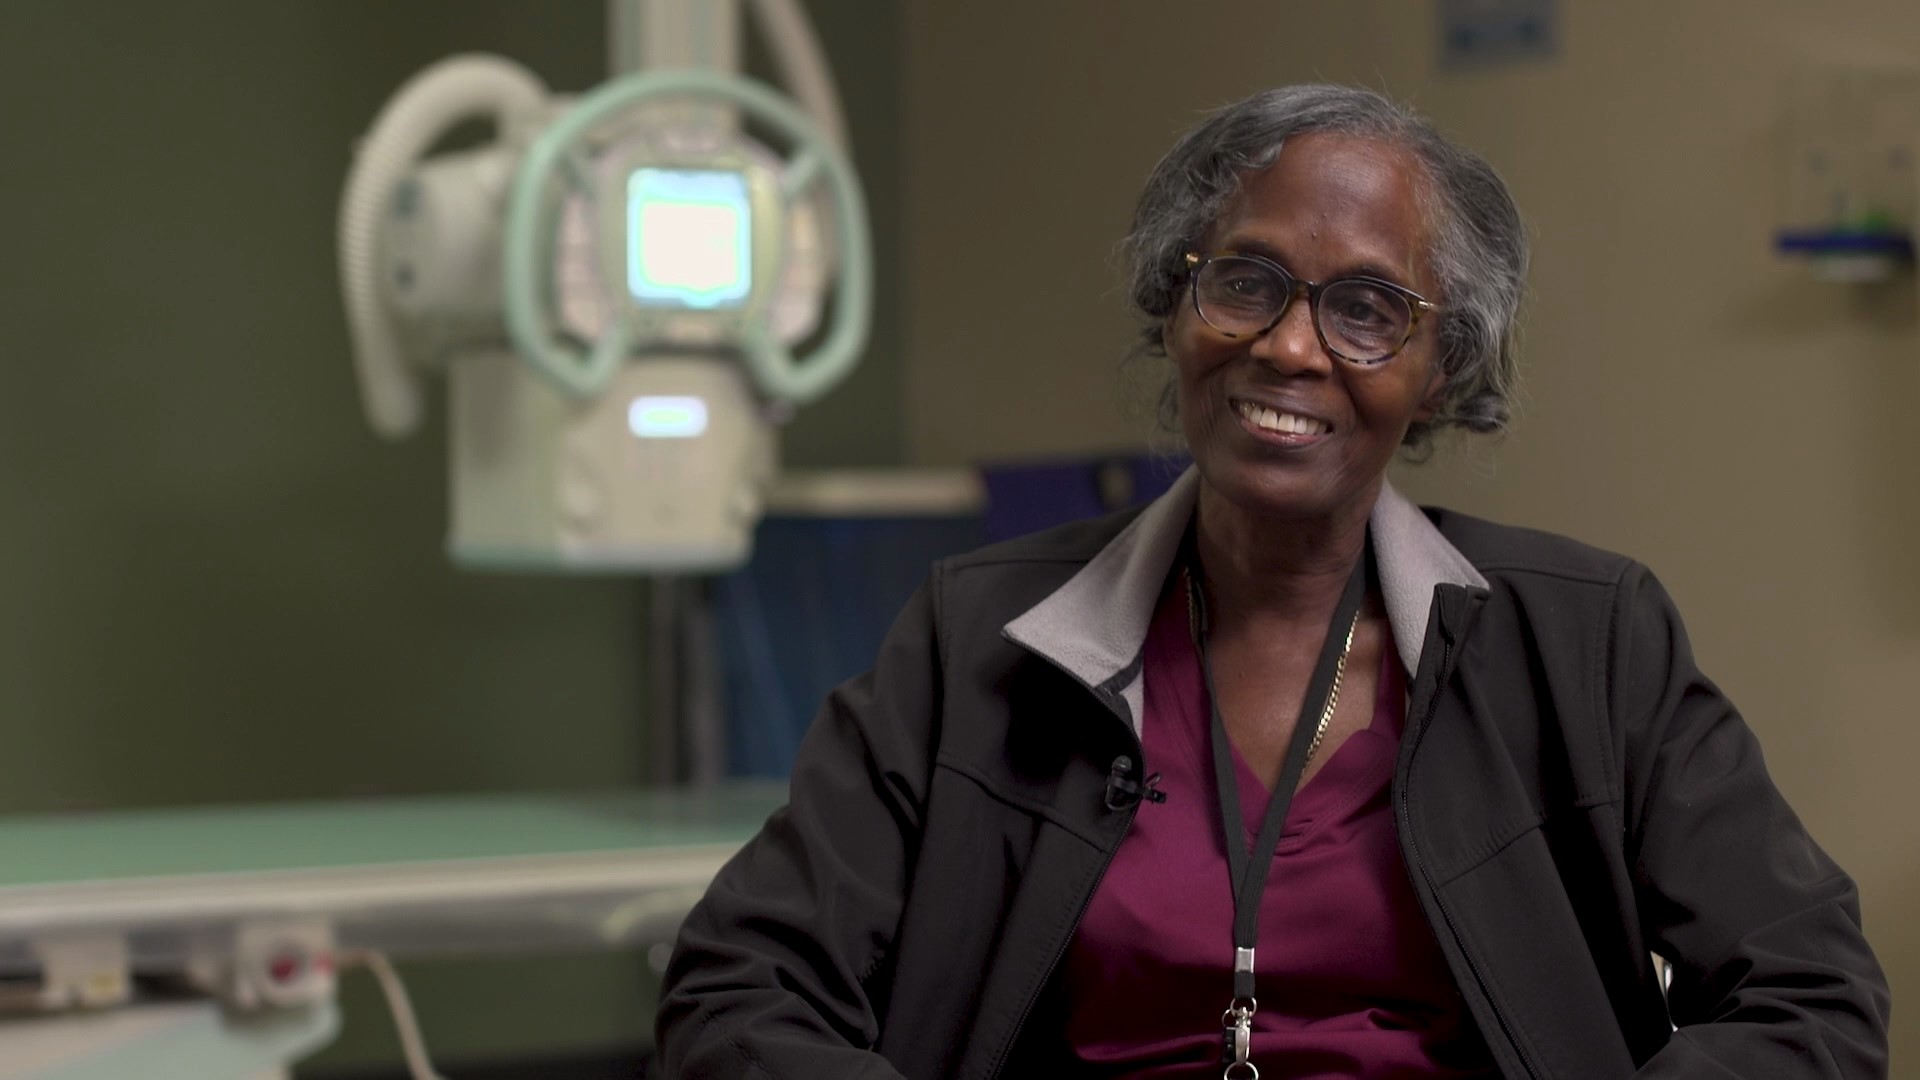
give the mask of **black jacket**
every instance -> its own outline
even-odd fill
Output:
[[[1400,844],[1412,882],[1474,1017],[1506,1077],[1884,1077],[1889,991],[1862,934],[1854,884],[1812,841],[1771,783],[1750,729],[1694,664],[1675,606],[1643,566],[1560,538],[1415,507],[1386,488],[1372,517],[1381,588],[1410,682],[1409,714],[1393,787]],[[1111,775],[1140,779],[1140,644],[1193,504],[1193,475],[1145,511],[1054,530],[941,563],[889,632],[873,670],[833,693],[802,744],[789,803],[722,872],[685,923],[665,983],[659,1022],[661,1057],[668,1077],[1016,1077],[1060,1072],[1050,977],[1135,809]],[[1663,997],[1652,953],[1672,963],[1671,990]]]

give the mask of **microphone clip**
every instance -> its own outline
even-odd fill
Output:
[[[1154,773],[1137,782],[1130,778],[1134,763],[1130,757],[1122,755],[1114,759],[1105,787],[1104,804],[1107,809],[1115,811],[1126,809],[1134,806],[1143,800],[1156,804],[1166,802],[1167,794],[1157,789],[1161,774]]]

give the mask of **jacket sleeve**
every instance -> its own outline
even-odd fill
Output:
[[[1758,1077],[1885,1077],[1890,991],[1864,936],[1855,884],[1812,840],[1768,776],[1757,741],[1734,707],[1698,669],[1673,602],[1651,574],[1636,565],[1623,579],[1615,615],[1610,706],[1624,737],[1627,839],[1642,924],[1651,948],[1672,965],[1668,1010],[1678,1031],[1637,1075],[1647,1078]]]
[[[886,1004],[881,983],[921,830],[937,725],[939,667],[931,582],[915,595],[887,635],[872,671],[837,688],[822,706],[798,750],[788,805],[773,815],[754,839],[724,867],[683,924],[663,985],[656,1030],[663,1076],[675,1078],[777,1077],[781,1080],[897,1078],[899,1073],[874,1051]]]

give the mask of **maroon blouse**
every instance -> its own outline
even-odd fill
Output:
[[[1345,742],[1294,798],[1263,896],[1258,935],[1257,1001],[1251,1059],[1264,1076],[1370,1078],[1499,1076],[1413,892],[1399,851],[1389,794],[1405,713],[1405,678],[1390,640],[1384,651],[1372,724]],[[1066,1038],[1075,1057],[1093,1075],[1119,1077],[1219,1077],[1221,1016],[1231,998],[1232,906],[1209,751],[1210,710],[1181,590],[1169,586],[1161,598],[1145,647],[1144,759],[1160,776],[1165,803],[1144,803],[1083,917],[1065,960]],[[1267,789],[1235,752],[1246,845],[1250,846],[1267,803]]]

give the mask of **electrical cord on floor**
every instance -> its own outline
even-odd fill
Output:
[[[351,950],[339,955],[340,968],[364,967],[374,976],[384,996],[401,1042],[410,1080],[446,1080],[432,1068],[405,985],[384,953],[372,950]]]

